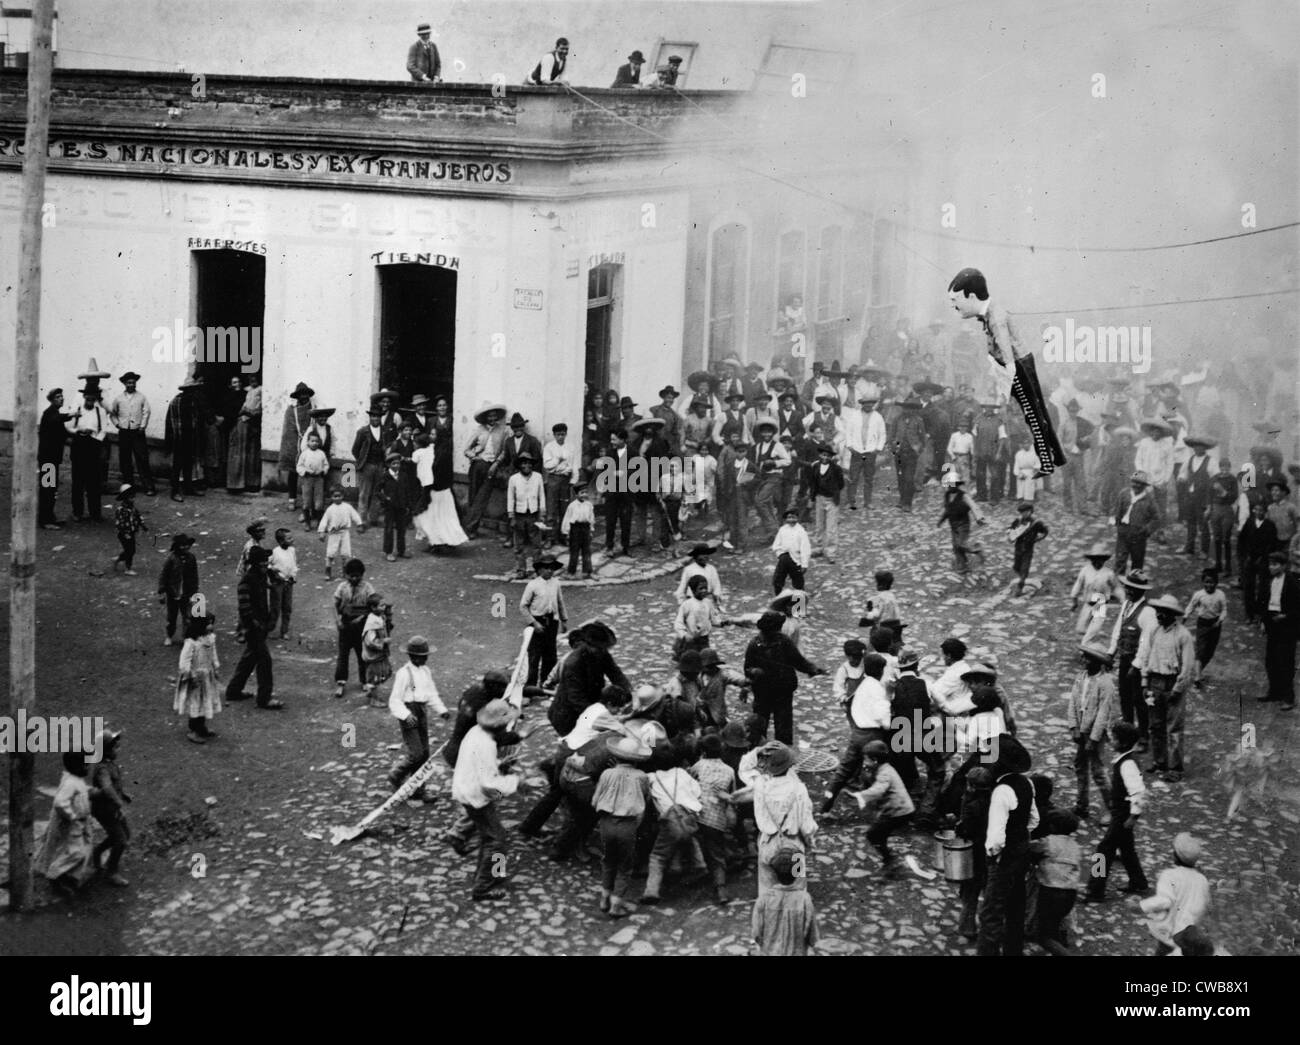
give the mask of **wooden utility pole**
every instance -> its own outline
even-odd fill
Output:
[[[48,145],[52,71],[52,29],[54,0],[35,0],[32,10],[32,28],[28,72],[28,102],[22,189],[14,379],[14,411],[11,529],[10,656],[10,706],[16,720],[19,710],[32,714],[35,708],[36,574],[37,493],[40,480],[37,457],[39,376],[38,369],[43,209]],[[34,754],[10,752],[9,873],[11,910],[30,908],[32,837],[34,818]]]

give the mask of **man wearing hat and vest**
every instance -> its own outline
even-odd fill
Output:
[[[56,388],[46,394],[49,405],[43,412],[39,421],[37,455],[40,474],[40,482],[38,492],[38,525],[47,530],[62,530],[62,525],[55,515],[55,503],[61,466],[68,435],[65,425],[72,415],[63,412],[64,398],[62,389]]]
[[[1152,585],[1146,574],[1136,569],[1123,578],[1124,596],[1112,633],[1109,651],[1117,660],[1117,679],[1121,713],[1125,721],[1136,725],[1142,750],[1146,750],[1148,734],[1148,712],[1142,689],[1141,672],[1134,662],[1140,649],[1158,625],[1156,614],[1147,601],[1147,593]]]
[[[1147,543],[1152,534],[1158,530],[1161,517],[1160,507],[1152,492],[1152,484],[1146,473],[1140,470],[1133,473],[1130,482],[1130,490],[1121,494],[1115,510],[1114,521],[1116,526],[1115,567],[1117,573],[1124,573],[1131,558],[1134,571],[1144,567]]]
[[[1150,723],[1150,746],[1153,762],[1152,769],[1162,773],[1165,781],[1171,783],[1181,781],[1183,773],[1183,736],[1186,710],[1185,697],[1197,675],[1194,636],[1179,622],[1184,612],[1177,599],[1167,594],[1149,603],[1157,618],[1157,627],[1145,635],[1134,660],[1134,668],[1140,672]]]
[[[753,503],[758,514],[764,541],[770,540],[779,526],[778,513],[783,491],[783,471],[790,463],[790,455],[776,438],[777,422],[771,419],[761,419],[754,426],[757,442],[750,453],[750,464],[756,475],[754,499]]]
[[[84,406],[73,412],[65,427],[71,435],[72,505],[73,516],[78,522],[88,516],[91,521],[101,521],[101,490],[104,477],[103,448],[111,423],[108,413],[100,404],[101,396],[97,388],[88,384],[81,392]]]
[[[259,709],[282,710],[283,702],[273,698],[273,673],[271,656],[267,642],[271,628],[269,582],[267,573],[270,551],[254,544],[247,552],[248,568],[237,586],[239,624],[244,637],[245,650],[226,689],[225,698],[227,703],[248,699],[253,695],[243,692],[243,686],[256,671],[256,704]]]
[[[1277,550],[1268,556],[1268,574],[1260,600],[1266,637],[1265,664],[1268,681],[1268,692],[1257,700],[1261,702],[1278,702],[1280,710],[1289,711],[1295,708],[1294,680],[1296,661],[1296,644],[1300,639],[1300,577],[1287,571],[1288,554]]]
[[[431,27],[429,23],[420,23],[417,28],[418,39],[409,47],[406,68],[412,81],[437,84],[441,82],[441,63],[438,48],[431,40]]]
[[[1095,903],[1104,901],[1110,866],[1118,853],[1128,875],[1127,894],[1142,894],[1148,890],[1148,882],[1136,850],[1134,832],[1139,818],[1145,810],[1147,791],[1137,759],[1139,740],[1137,728],[1127,722],[1119,722],[1112,727],[1111,734],[1117,753],[1112,761],[1110,784],[1111,799],[1109,824],[1091,862],[1086,901]]]
[[[628,57],[628,62],[618,68],[615,79],[611,86],[612,88],[641,87],[641,69],[645,62],[645,58],[640,50],[634,50]]]
[[[298,477],[296,467],[299,456],[305,445],[305,435],[311,421],[312,399],[315,393],[313,389],[300,380],[290,394],[291,402],[285,410],[277,466],[280,473],[286,476],[288,493],[291,509],[297,506]]]
[[[506,415],[505,407],[499,404],[492,404],[478,411],[474,416],[479,428],[463,450],[469,462],[469,507],[464,528],[466,535],[472,538],[477,537],[478,528],[490,500],[496,466],[502,454],[507,432],[502,422]]]
[[[1195,555],[1198,533],[1200,537],[1202,555],[1208,557],[1211,550],[1209,523],[1210,507],[1210,488],[1213,477],[1211,470],[1211,461],[1207,451],[1217,445],[1216,440],[1193,436],[1183,440],[1191,452],[1180,473],[1178,481],[1183,491],[1183,520],[1187,525],[1187,537],[1183,554]]]
[[[987,883],[979,915],[977,953],[981,956],[1017,956],[1023,954],[1023,943],[1030,834],[1038,825],[1039,817],[1034,797],[1034,787],[1026,774],[1033,764],[1028,752],[1013,736],[1001,735],[996,744],[997,759],[992,768],[996,782],[991,795],[984,847],[988,860]]]
[[[125,389],[111,402],[108,412],[118,431],[120,470],[123,482],[142,486],[146,495],[155,496],[156,490],[150,466],[146,432],[150,416],[150,406],[145,396],[136,390],[140,375],[129,370],[119,378]],[[139,472],[139,483],[135,477],[137,468]]]

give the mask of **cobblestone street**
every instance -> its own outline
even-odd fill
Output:
[[[475,904],[468,898],[472,861],[458,857],[438,838],[455,816],[445,785],[437,805],[408,804],[356,841],[332,848],[329,828],[355,822],[388,795],[385,779],[400,737],[389,713],[365,707],[355,680],[342,701],[331,698],[335,629],[320,545],[297,524],[301,566],[292,638],[273,647],[279,715],[236,703],[215,719],[220,741],[194,748],[170,707],[178,649],[162,647],[162,613],[153,591],[169,533],[195,534],[203,589],[217,614],[223,679],[234,669],[234,569],[247,519],[263,513],[275,527],[293,521],[281,495],[235,500],[221,493],[175,505],[163,495],[140,503],[151,528],[133,579],[112,572],[112,527],[82,525],[40,535],[38,709],[45,714],[104,715],[126,734],[121,757],[135,801],[128,812],[136,836],[123,864],[126,890],[95,882],[71,903],[55,899],[41,880],[38,910],[0,917],[0,950],[15,953],[240,954],[323,953],[675,954],[747,952],[754,871],[733,880],[733,904],[715,907],[705,886],[686,889],[670,877],[662,906],[618,924],[597,911],[597,863],[556,863],[512,833],[512,882],[504,900]],[[835,565],[817,559],[809,573],[810,611],[801,646],[812,661],[834,670],[881,566],[894,569],[910,645],[921,647],[923,674],[938,665],[938,644],[950,634],[996,656],[1035,770],[1052,774],[1062,803],[1075,791],[1064,703],[1077,658],[1068,593],[1082,548],[1110,537],[1104,520],[1065,516],[1054,494],[1038,512],[1052,531],[1035,556],[1032,594],[1009,596],[1010,552],[999,532],[1012,516],[1009,504],[992,507],[985,542],[996,587],[965,589],[948,570],[949,530],[937,528],[938,491],[927,487],[910,516],[895,509],[892,473],[881,473],[873,511],[842,512],[841,552]],[[1186,778],[1173,786],[1147,775],[1155,797],[1138,830],[1138,848],[1149,875],[1167,865],[1174,833],[1193,830],[1207,845],[1202,867],[1214,885],[1216,937],[1234,954],[1294,954],[1300,932],[1300,766],[1296,760],[1297,717],[1254,702],[1262,681],[1261,636],[1242,622],[1238,594],[1231,590],[1230,619],[1206,686],[1189,700]],[[522,627],[509,555],[490,534],[454,553],[385,563],[373,529],[353,542],[377,588],[395,604],[394,648],[415,632],[432,640],[431,668],[448,705],[487,669],[509,667]],[[956,932],[957,890],[940,876],[882,882],[856,812],[820,832],[809,880],[826,952],[871,954],[972,953]],[[634,683],[669,678],[675,564],[639,549],[612,574],[599,569],[596,583],[566,587],[571,624],[599,615],[617,631],[614,657]],[[1253,723],[1259,746],[1282,754],[1265,798],[1228,823],[1228,795],[1216,770],[1240,738],[1243,723]],[[1083,954],[1144,954],[1152,945],[1134,900],[1117,898],[1076,910]],[[843,715],[821,679],[801,680],[794,714],[800,744],[837,756],[844,740]],[[770,557],[765,549],[718,557],[729,617],[755,612],[770,598]],[[1201,563],[1173,552],[1180,542],[1156,547],[1147,564],[1157,586],[1187,600]],[[740,625],[715,633],[714,646],[734,666],[754,630]],[[49,755],[38,757],[38,820],[45,820],[59,765]],[[930,839],[915,830],[899,839],[901,852],[930,867]],[[525,763],[533,766],[555,741],[548,728],[525,744]],[[507,827],[520,821],[536,790],[504,802]],[[1086,853],[1100,835],[1095,818],[1079,834]],[[433,726],[435,748],[448,726]]]

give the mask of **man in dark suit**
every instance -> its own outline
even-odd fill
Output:
[[[828,443],[822,443],[817,447],[819,462],[808,466],[804,477],[808,496],[814,507],[815,532],[813,536],[814,557],[824,556],[828,563],[834,563],[838,545],[838,518],[841,495],[845,482],[843,472],[839,464],[834,461],[835,449]]]
[[[431,26],[427,23],[421,23],[417,28],[418,40],[412,44],[408,52],[407,70],[413,81],[434,84],[441,82],[441,63],[437,46],[431,40]]]
[[[352,453],[359,489],[358,509],[363,521],[357,532],[364,532],[365,528],[376,523],[376,517],[381,510],[379,491],[384,476],[385,444],[383,433],[381,409],[377,403],[370,407],[367,425],[357,431],[352,448]]]
[[[1262,702],[1277,702],[1285,712],[1295,708],[1294,678],[1296,663],[1296,644],[1300,639],[1300,577],[1287,571],[1288,553],[1278,551],[1269,555],[1269,577],[1266,591],[1262,597],[1264,629],[1266,637],[1265,666],[1268,679],[1268,693],[1257,699]]]
[[[604,496],[606,527],[605,551],[612,557],[617,554],[614,549],[615,530],[618,529],[621,543],[621,554],[627,555],[629,550],[632,513],[632,500],[628,488],[628,469],[629,453],[624,429],[615,428],[611,431],[608,456],[600,461],[606,466],[598,469],[596,479],[597,490]]]
[[[644,56],[640,50],[635,50],[629,55],[627,63],[619,67],[612,88],[640,87],[641,69],[645,62]]]
[[[55,515],[55,506],[59,477],[59,469],[63,463],[64,450],[68,436],[65,424],[71,415],[63,412],[64,397],[61,389],[57,388],[47,393],[47,399],[50,404],[42,414],[38,432],[39,489],[38,494],[38,524],[46,530],[58,530],[63,527]]]

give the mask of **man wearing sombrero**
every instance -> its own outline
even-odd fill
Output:
[[[1155,613],[1158,624],[1140,648],[1132,666],[1140,673],[1150,721],[1150,746],[1154,770],[1163,773],[1165,782],[1178,782],[1183,776],[1183,737],[1186,709],[1186,696],[1196,676],[1195,642],[1190,632],[1179,622],[1184,613],[1180,601],[1167,593],[1149,604]]]
[[[778,424],[774,419],[762,418],[754,426],[756,442],[749,454],[750,467],[756,476],[753,504],[758,514],[764,542],[771,540],[779,525],[777,513],[781,507],[783,488],[783,473],[790,463],[790,454],[776,438]]]
[[[1163,516],[1167,504],[1169,487],[1174,475],[1174,430],[1172,425],[1160,417],[1147,417],[1140,422],[1142,437],[1137,443],[1135,453],[1135,469],[1147,475],[1152,498]],[[1159,525],[1153,535],[1159,533]]]
[[[467,536],[475,538],[483,515],[486,511],[492,488],[492,472],[502,454],[505,440],[508,434],[503,422],[507,412],[504,405],[498,403],[486,405],[473,415],[479,427],[464,449],[464,454],[469,461],[468,480],[468,495],[470,504],[464,529]],[[502,477],[500,485],[504,486],[506,479]]]
[[[989,356],[994,361],[999,390],[1018,404],[1030,429],[1034,447],[1043,472],[1048,474],[1067,461],[1052,426],[1052,421],[1039,384],[1033,354],[1020,352],[1020,341],[1008,316],[992,304],[984,275],[975,268],[963,268],[948,285],[948,297],[962,318],[976,318],[983,327]]]
[[[1112,633],[1109,649],[1116,659],[1121,712],[1125,721],[1136,726],[1144,750],[1148,733],[1148,714],[1142,691],[1140,671],[1133,665],[1138,652],[1148,640],[1158,624],[1155,612],[1147,602],[1147,595],[1152,585],[1147,575],[1137,568],[1123,578],[1124,596]]]

